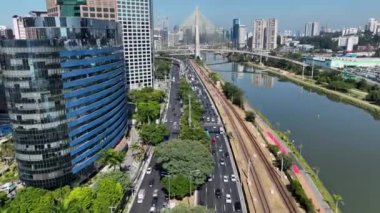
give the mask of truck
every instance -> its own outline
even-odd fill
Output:
[[[141,189],[138,194],[138,198],[137,203],[142,203],[145,196],[145,189]]]

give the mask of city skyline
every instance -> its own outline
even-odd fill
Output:
[[[352,0],[349,2],[341,0],[333,1],[322,0],[317,2],[309,2],[306,4],[300,0],[283,3],[277,0],[271,0],[261,3],[259,1],[241,0],[236,1],[220,0],[210,0],[205,2],[200,0],[196,0],[189,2],[182,2],[178,5],[178,1],[170,0],[154,0],[154,20],[156,21],[161,17],[169,17],[169,27],[179,24],[198,6],[203,14],[217,25],[229,29],[232,18],[240,18],[242,24],[246,25],[248,29],[253,28],[253,20],[260,18],[268,18],[273,17],[279,19],[279,31],[288,30],[288,29],[303,32],[305,23],[312,21],[319,21],[322,26],[328,25],[329,28],[337,29],[338,28],[363,26],[367,23],[369,18],[380,18],[376,10],[380,6],[380,2],[372,0],[367,0],[365,4],[362,2]],[[45,10],[45,0],[30,1],[26,0],[19,0],[19,4],[14,4],[9,0],[5,0],[4,8],[6,8],[0,15],[0,25],[5,25],[11,28],[11,17],[14,15],[26,15],[31,10]],[[216,2],[220,5],[225,5],[225,7],[214,8]],[[294,13],[296,7],[298,13]],[[349,20],[346,14],[350,14]],[[353,9],[358,12],[352,13]]]

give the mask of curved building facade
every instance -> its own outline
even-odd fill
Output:
[[[7,105],[13,128],[16,145],[16,158],[18,162],[20,179],[28,185],[46,188],[53,188],[73,183],[76,180],[83,180],[94,171],[94,163],[99,157],[99,152],[104,149],[114,147],[123,137],[127,124],[123,49],[121,44],[119,26],[116,22],[68,17],[29,17],[22,20],[24,24],[28,40],[8,40],[0,41],[0,54],[4,78],[4,83]]]

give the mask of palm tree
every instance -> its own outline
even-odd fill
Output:
[[[338,207],[339,203],[345,204],[343,203],[343,199],[342,196],[337,194],[333,194],[333,197],[336,203],[334,204],[336,205],[335,208],[335,212],[337,213],[338,211]]]
[[[136,143],[135,143],[131,145],[130,148],[133,154],[132,157],[133,155],[134,160],[138,161],[139,162],[144,158],[145,154],[145,150],[140,144]]]
[[[114,169],[115,171],[116,166],[120,166],[122,163],[124,159],[124,155],[123,153],[112,149],[107,149],[109,150],[105,150],[101,151],[100,156],[101,156],[100,161],[102,163],[108,165]]]

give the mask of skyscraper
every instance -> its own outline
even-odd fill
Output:
[[[238,48],[240,49],[244,49],[246,47],[247,41],[247,34],[246,27],[245,25],[241,25],[239,26],[238,43]]]
[[[305,35],[306,37],[319,36],[320,34],[321,29],[320,24],[319,22],[309,22],[305,24]]]
[[[277,48],[277,41],[278,27],[278,23],[277,19],[273,18],[269,18],[271,19],[256,19],[254,23],[253,43],[252,41],[253,46],[252,49],[263,50],[271,50]]]
[[[153,87],[153,53],[152,49],[153,35],[153,29],[152,0],[117,0],[118,16],[118,22],[122,23],[123,35],[123,41],[126,72],[126,79],[127,87],[132,89],[144,87]]]
[[[233,23],[231,35],[232,47],[234,48],[238,48],[239,31],[240,25],[240,19],[236,18],[237,19],[233,19]]]
[[[46,0],[46,3],[48,12],[48,16],[56,16],[69,17],[73,16],[78,17],[91,18],[105,20],[116,20],[116,0]]]
[[[101,150],[114,147],[124,136],[127,120],[126,97],[123,54],[120,27],[116,22],[72,17],[29,17],[20,19],[24,26],[27,39],[23,40],[0,40],[0,56],[4,78],[5,93],[15,141],[16,157],[18,163],[20,180],[31,186],[47,188],[54,188],[85,179],[95,171],[95,162],[98,158]]]

